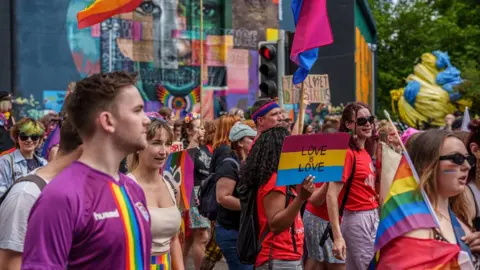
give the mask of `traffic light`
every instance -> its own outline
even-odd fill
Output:
[[[276,98],[278,96],[277,75],[278,58],[277,57],[277,42],[260,42],[259,45],[260,62],[259,65],[259,77],[260,83],[259,87],[260,91],[262,97]]]

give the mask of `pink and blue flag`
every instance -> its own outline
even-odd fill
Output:
[[[291,60],[299,66],[293,76],[293,82],[295,85],[304,81],[313,65],[318,57],[318,47],[324,46],[333,43],[333,37],[327,11],[326,0],[293,0],[291,5],[294,17],[296,28],[290,56]]]

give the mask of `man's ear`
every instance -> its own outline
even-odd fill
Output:
[[[101,112],[98,117],[97,120],[99,124],[102,129],[109,133],[114,133],[115,131],[115,121],[114,117],[110,112],[106,111],[102,112]]]

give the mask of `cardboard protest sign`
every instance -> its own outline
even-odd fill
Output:
[[[333,133],[329,134],[318,134],[289,136],[284,140],[278,168],[277,181],[277,186],[293,185],[300,184],[309,175],[316,176],[314,183],[323,182],[332,182],[341,181],[345,159],[350,137],[348,133]]]
[[[167,159],[163,168],[162,173],[163,177],[168,181],[169,181],[177,187],[180,193],[181,200],[180,204],[182,209],[187,210],[191,207],[190,206],[193,194],[194,184],[194,154],[193,149],[190,149],[177,152],[171,153]]]
[[[303,81],[304,92],[307,98],[310,103],[330,103],[330,89],[329,84],[328,75],[308,75],[304,82]],[[292,76],[290,75],[282,78],[284,104],[298,104],[301,99],[300,97],[301,93],[301,88],[302,84],[293,85]]]
[[[390,190],[391,185],[397,172],[402,156],[402,155],[396,152],[384,143],[382,143],[381,169],[380,188],[380,202],[383,203],[388,194]]]

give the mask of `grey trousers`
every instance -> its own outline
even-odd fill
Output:
[[[301,260],[295,261],[294,261],[273,260],[272,260],[270,264],[272,266],[271,270],[303,270],[303,264]],[[268,261],[267,263],[255,268],[257,270],[270,270]]]
[[[345,210],[343,215],[341,227],[342,234],[346,244],[347,255],[346,258],[346,270],[366,270],[374,255],[374,244],[379,221],[379,213],[377,208],[372,210],[362,211],[351,211]]]

